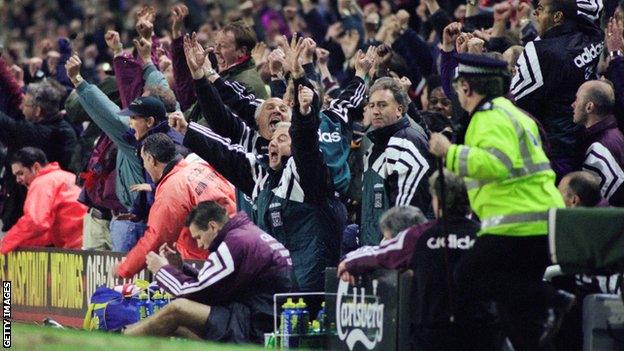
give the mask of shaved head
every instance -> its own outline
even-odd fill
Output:
[[[594,106],[594,113],[600,116],[605,116],[613,113],[615,102],[615,94],[611,82],[603,80],[592,80],[584,83],[581,87],[585,87],[584,94],[585,94],[586,102],[593,102]]]
[[[573,109],[573,120],[575,124],[583,125],[587,128],[609,116],[613,113],[615,105],[615,96],[613,87],[611,82],[607,80],[591,80],[582,84],[577,91],[575,100],[572,105]]]

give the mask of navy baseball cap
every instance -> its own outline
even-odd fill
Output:
[[[460,76],[501,76],[508,75],[508,66],[507,62],[491,57],[484,55],[463,53],[461,54],[456,54],[455,56],[458,62],[455,74],[455,79]]]
[[[166,110],[164,105],[161,100],[155,97],[151,96],[145,97],[140,97],[132,101],[128,107],[118,112],[118,115],[134,117],[140,117],[145,118],[152,117],[159,121],[166,120]]]

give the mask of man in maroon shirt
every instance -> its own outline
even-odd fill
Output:
[[[160,248],[160,255],[150,251],[146,258],[148,269],[153,273],[159,285],[177,298],[160,311],[146,319],[127,327],[123,333],[130,335],[177,335],[226,342],[262,342],[265,333],[273,330],[273,311],[272,300],[273,294],[288,292],[292,287],[291,275],[292,263],[289,251],[272,237],[253,224],[243,211],[229,219],[224,208],[211,200],[200,203],[189,215],[186,223],[198,246],[211,252],[204,266],[199,270],[182,263],[179,255],[165,244]]]

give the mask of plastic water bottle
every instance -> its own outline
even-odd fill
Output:
[[[163,294],[164,304],[163,306],[166,305],[172,301],[173,295],[167,292]]]
[[[297,333],[298,317],[296,310],[296,304],[292,302],[292,298],[287,298],[287,302],[282,305],[283,310],[280,317],[281,321],[281,326],[280,328],[282,336],[281,342],[281,346],[285,349],[298,346],[298,338],[292,334]]]
[[[310,320],[309,316],[309,312],[307,309],[307,305],[304,301],[303,298],[299,298],[299,299],[296,305],[296,311],[298,315],[298,323],[297,334],[302,335],[306,335],[308,332],[309,322]]]
[[[322,302],[321,307],[317,315],[317,320],[319,324],[319,331],[322,333],[326,331],[327,323],[327,319],[325,306],[325,302]]]
[[[150,312],[149,309],[150,309],[149,302],[149,297],[147,293],[142,291],[139,295],[138,309],[139,315],[139,319],[143,319],[148,317]]]
[[[153,295],[153,304],[152,313],[154,314],[158,312],[160,310],[167,304],[167,300],[165,299],[163,295],[160,291],[156,291]]]

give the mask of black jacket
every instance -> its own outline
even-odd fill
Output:
[[[578,130],[572,119],[573,111],[571,105],[574,100],[578,88],[585,81],[597,78],[597,64],[604,46],[602,32],[599,27],[588,21],[579,18],[548,30],[540,39],[528,43],[516,66],[516,73],[511,84],[511,91],[518,106],[527,111],[542,123],[548,136],[554,158],[571,157],[570,150],[574,150],[575,135]]]
[[[59,115],[53,117],[38,123],[34,123],[21,119],[14,118],[0,111],[0,142],[5,145],[8,149],[5,165],[6,171],[2,181],[3,188],[1,194],[3,230],[8,231],[22,214],[22,209],[25,198],[25,188],[17,184],[11,170],[10,162],[13,154],[21,148],[29,146],[42,149],[50,162],[58,162],[63,169],[68,169],[74,149],[77,143],[77,138],[72,126]]]
[[[63,119],[60,114],[37,123],[33,123],[25,120],[26,119],[18,120],[13,118],[0,111],[0,141],[12,150],[17,150],[23,147],[30,146],[42,149],[50,162],[58,162],[63,169],[67,169],[71,161],[72,154],[77,142],[77,137],[75,131],[68,122]]]

